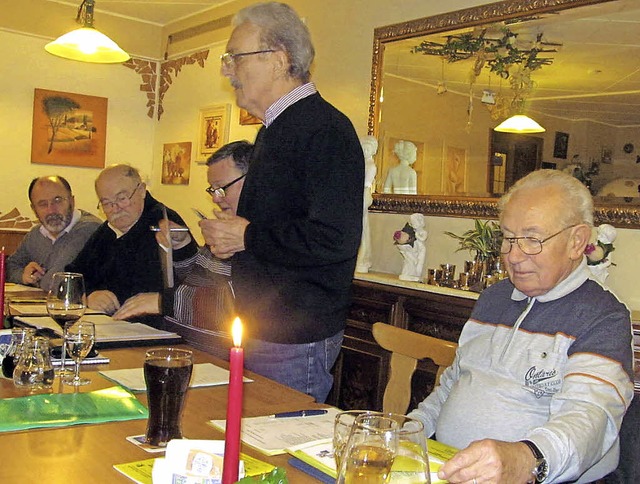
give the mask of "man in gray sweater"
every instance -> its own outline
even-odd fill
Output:
[[[73,261],[88,239],[103,221],[86,211],[76,209],[74,198],[68,181],[60,176],[46,176],[33,179],[29,186],[28,193],[32,208],[40,223],[27,234],[15,253],[7,259],[6,280],[10,282],[36,286],[48,291],[53,273],[63,271],[66,265]]]

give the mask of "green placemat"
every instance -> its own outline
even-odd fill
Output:
[[[7,431],[24,430],[34,428],[57,427],[89,423],[98,423],[148,418],[148,410],[135,397],[132,393],[119,386],[101,390],[83,393],[44,394],[4,399],[0,400],[0,432]]]

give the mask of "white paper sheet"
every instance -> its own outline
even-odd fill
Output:
[[[209,386],[226,385],[229,381],[229,371],[210,363],[194,364],[189,388]],[[143,368],[134,368],[132,369],[110,370],[100,371],[99,373],[108,379],[113,381],[133,391],[146,391]],[[244,376],[243,381],[246,383],[254,381]]]

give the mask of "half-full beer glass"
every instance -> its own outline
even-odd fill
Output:
[[[149,413],[146,435],[146,442],[155,446],[165,446],[170,440],[182,438],[181,423],[181,417],[184,405],[184,401],[191,377],[193,366],[192,351],[170,348],[163,348],[147,351],[144,364],[144,375],[146,384]]]

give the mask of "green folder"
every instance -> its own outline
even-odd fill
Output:
[[[101,390],[83,393],[43,394],[12,398],[0,399],[0,431],[12,431],[39,428],[60,427],[81,424],[131,420],[148,418],[148,409],[140,403],[134,395],[119,385]]]

